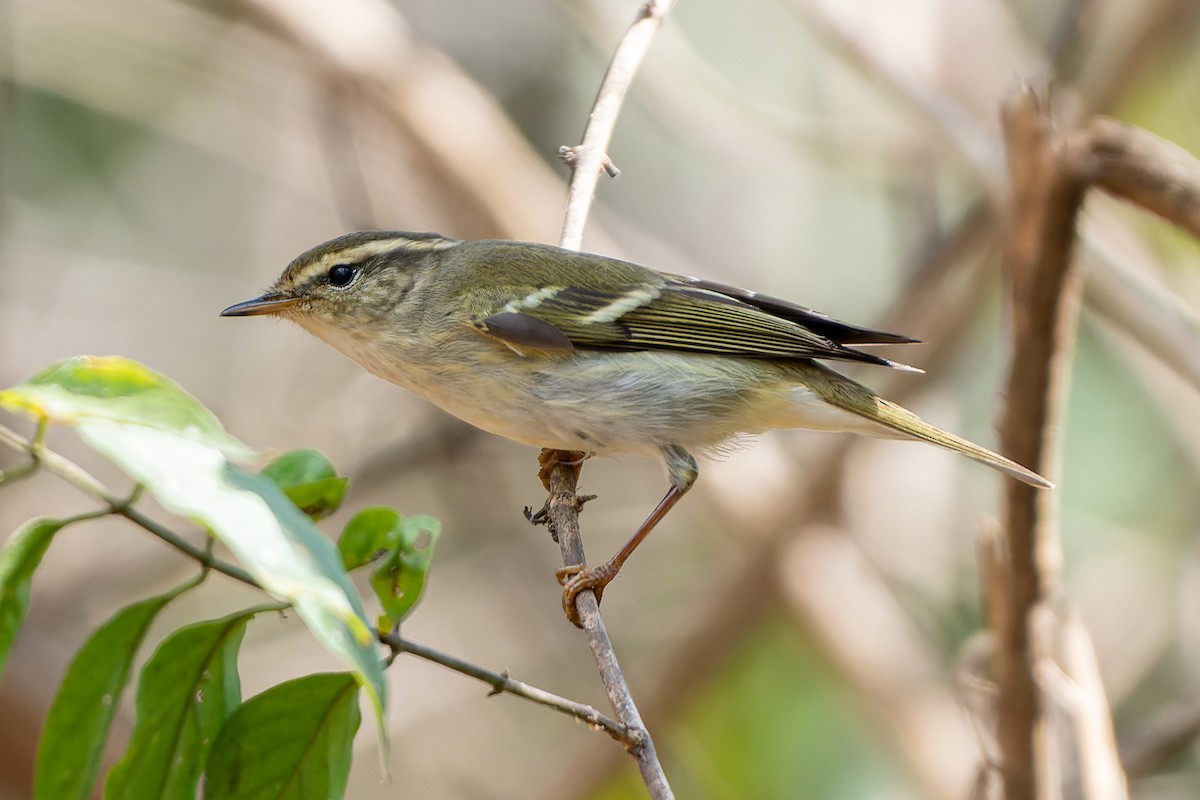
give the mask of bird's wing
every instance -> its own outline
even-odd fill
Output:
[[[846,346],[910,342],[910,338],[849,325],[786,301],[706,281],[637,269],[626,274],[606,273],[603,288],[581,277],[556,285],[496,287],[475,295],[482,298],[471,317],[471,324],[479,330],[518,348],[552,349],[668,350],[762,358],[792,358],[855,361],[904,368],[901,364]]]

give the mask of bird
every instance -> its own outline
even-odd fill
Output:
[[[925,442],[956,452],[1033,487],[1050,488],[1054,485],[1030,469],[931,424],[827,366],[825,362],[849,362],[920,371],[861,348],[914,343],[910,337],[852,325],[792,302],[709,280],[663,272],[624,260],[531,242],[457,239],[434,233],[374,230],[343,234],[295,257],[265,294],[222,310],[222,317],[269,315],[293,321],[372,373],[419,396],[477,428],[524,444],[601,456],[632,454],[656,458],[665,465],[670,485],[666,494],[626,544],[602,566],[570,565],[560,572],[564,611],[580,625],[574,601],[578,592],[591,588],[599,597],[638,545],[694,484],[700,471],[694,453],[716,453],[731,440],[773,429],[802,428]]]

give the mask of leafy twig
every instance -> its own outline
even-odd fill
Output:
[[[130,498],[121,498],[113,494],[97,479],[81,467],[63,456],[39,444],[38,440],[28,441],[11,429],[0,425],[0,442],[13,448],[29,453],[37,465],[69,482],[85,493],[99,500],[108,507],[107,513],[123,516],[206,567],[252,586],[259,586],[252,576],[241,568],[215,558],[205,548],[194,545],[173,531],[132,507]]]
[[[380,641],[391,649],[393,654],[407,653],[443,666],[493,686],[493,693],[508,693],[574,716],[591,727],[604,730],[613,738],[630,746],[637,746],[640,742],[640,732],[631,730],[617,721],[598,712],[594,707],[565,698],[512,678],[506,672],[495,672],[405,638],[396,633],[380,634]]]
[[[211,552],[212,539],[203,547],[193,545],[178,534],[132,507],[140,495],[141,487],[136,487],[129,497],[121,498],[108,491],[99,480],[67,458],[41,445],[40,435],[31,441],[0,424],[0,443],[29,454],[31,472],[41,466],[102,502],[105,508],[71,517],[68,522],[77,522],[112,515],[123,516],[177,549],[203,566],[261,590],[261,585],[245,570],[214,557]],[[498,692],[512,694],[577,718],[590,727],[601,730],[630,747],[640,747],[643,734],[598,712],[591,706],[559,696],[502,674],[491,671],[424,645],[393,634],[379,634],[378,641],[396,653],[405,652],[490,684]]]

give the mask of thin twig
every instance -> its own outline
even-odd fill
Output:
[[[507,693],[559,711],[574,717],[595,729],[604,730],[614,739],[629,746],[637,746],[640,741],[640,735],[613,719],[600,713],[594,707],[552,693],[510,677],[506,672],[495,672],[403,637],[395,633],[379,635],[380,641],[392,650],[393,654],[407,653],[448,668],[492,686],[495,693]]]
[[[85,493],[104,503],[108,508],[107,513],[123,516],[204,566],[246,584],[261,588],[257,581],[245,570],[216,558],[205,548],[194,545],[173,531],[132,507],[130,498],[121,498],[113,494],[97,479],[81,467],[65,457],[34,442],[27,441],[16,432],[0,424],[0,443],[29,454],[39,466],[67,481]]]
[[[630,733],[625,748],[634,757],[651,797],[657,799],[674,797],[656,753],[653,741],[645,727],[606,630],[595,593],[589,590],[579,593],[575,599],[576,609],[610,702],[617,717]],[[576,493],[576,480],[580,454],[543,451],[542,459],[550,493],[546,505],[546,515],[559,542],[565,565],[585,563],[578,515],[582,504]]]
[[[584,229],[601,171],[611,172],[611,163],[607,151],[620,109],[635,74],[649,48],[650,41],[677,0],[648,0],[639,9],[637,17],[619,44],[603,78],[580,144],[566,150],[573,171],[559,246],[578,251],[582,243]]]
[[[636,18],[617,47],[600,86],[580,144],[564,152],[573,171],[559,244],[564,248],[578,250],[601,170],[616,174],[607,153],[621,105],[653,37],[676,0],[647,0],[639,9]],[[578,593],[574,603],[610,701],[619,720],[639,739],[627,748],[636,761],[643,780],[652,798],[663,800],[674,797],[652,741],[644,725],[605,628],[595,593],[589,590]],[[580,502],[576,494],[578,458],[568,453],[544,450],[541,459],[549,493],[547,516],[560,545],[564,566],[586,564],[578,517]]]

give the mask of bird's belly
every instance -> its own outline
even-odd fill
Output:
[[[880,434],[880,428],[855,415],[831,406],[804,385],[810,377],[806,366],[664,351],[607,352],[579,350],[558,354],[489,353],[474,335],[444,340],[438,355],[409,353],[401,360],[395,352],[373,353],[372,345],[321,332],[322,337],[378,376],[405,388],[476,427],[513,440],[537,446],[605,454],[630,453],[657,456],[665,444],[700,452],[714,448],[740,434],[755,434],[773,428],[801,427]]]
[[[714,419],[694,420],[689,426],[682,418],[691,416],[676,403],[649,389],[641,391],[614,391],[611,387],[595,386],[585,389],[573,381],[568,386],[552,377],[484,397],[474,394],[438,393],[427,398],[446,411],[475,426],[500,436],[535,446],[583,451],[600,455],[626,453],[656,456],[662,445],[688,439],[687,446],[698,448],[716,444],[737,433],[736,426],[715,424]]]
[[[478,374],[455,380],[444,374],[435,382],[413,382],[408,387],[450,413],[486,431],[532,445],[605,454],[629,453],[658,456],[661,446],[671,444],[698,451],[714,448],[738,434],[757,433],[772,427],[804,426],[795,414],[794,383],[760,365],[751,367],[739,360],[717,356],[665,353],[575,353],[568,359],[527,358],[510,362],[501,370],[494,364],[477,366],[495,375],[489,391],[481,392]],[[821,418],[811,427],[838,427]]]

